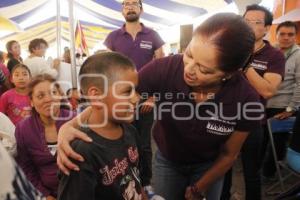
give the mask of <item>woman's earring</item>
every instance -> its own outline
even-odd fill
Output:
[[[222,82],[225,82],[227,79],[226,78],[222,78]]]

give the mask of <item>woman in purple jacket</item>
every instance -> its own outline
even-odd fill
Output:
[[[57,134],[60,127],[67,121],[74,117],[74,113],[67,110],[60,109],[60,105],[61,97],[59,85],[55,81],[50,75],[39,75],[29,85],[30,90],[29,94],[33,111],[32,116],[22,121],[17,125],[15,133],[17,145],[17,152],[18,154],[16,159],[28,178],[37,189],[49,200],[55,199],[57,194],[58,180],[57,175],[58,169],[56,163]]]

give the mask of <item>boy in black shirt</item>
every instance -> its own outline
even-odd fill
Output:
[[[139,99],[135,89],[138,81],[138,77],[133,63],[125,57],[117,53],[107,52],[89,57],[82,66],[79,73],[81,89],[85,96],[84,98],[89,100],[91,106],[89,116],[83,124],[81,121],[81,130],[94,140],[92,143],[87,143],[81,140],[76,140],[72,143],[72,147],[85,158],[85,162],[78,162],[74,161],[79,167],[81,171],[72,171],[69,176],[62,175],[59,186],[58,199],[63,200],[80,200],[84,199],[93,200],[118,200],[125,199],[142,200],[146,199],[143,189],[140,182],[138,166],[139,155],[136,143],[135,130],[130,124],[134,120],[135,107]]]

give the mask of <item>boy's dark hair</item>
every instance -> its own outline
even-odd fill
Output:
[[[46,47],[48,47],[48,43],[42,38],[38,38],[36,39],[32,39],[34,40],[30,41],[28,48],[29,52],[32,53],[33,53],[33,50],[37,48],[42,44],[45,44]]]
[[[246,8],[246,10],[243,16],[245,16],[248,11],[261,11],[265,13],[265,18],[264,22],[265,26],[272,25],[273,19],[273,14],[265,7],[261,6],[257,4],[251,4],[253,5],[248,5]]]
[[[107,79],[110,85],[115,79],[117,73],[116,72],[120,70],[127,70],[129,69],[134,70],[135,66],[131,60],[125,56],[115,52],[106,52],[98,54],[88,57],[82,65],[79,73],[79,77],[81,89],[83,94],[87,94],[88,87],[95,86],[101,89],[104,89],[104,82],[103,78],[99,77],[94,77],[98,75],[104,75]]]
[[[224,72],[229,73],[235,72],[240,69],[247,65],[254,48],[255,36],[251,28],[245,21],[241,16],[235,14],[229,13],[221,13],[212,16],[203,22],[194,32],[194,37],[200,36],[205,38],[210,44],[214,45],[218,53],[217,58],[218,67]]]
[[[296,23],[291,21],[286,21],[281,23],[277,26],[276,31],[277,34],[279,30],[281,27],[291,27],[295,28],[296,34],[298,33],[298,27]]]
[[[29,68],[25,65],[21,63],[20,63],[18,64],[17,64],[12,68],[11,73],[11,77],[13,75],[14,71],[18,68],[24,68],[27,72],[28,70],[28,72],[31,78],[31,72]]]

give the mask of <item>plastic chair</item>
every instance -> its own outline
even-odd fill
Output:
[[[285,191],[284,182],[284,181],[292,175],[295,175],[300,177],[300,174],[295,172],[294,170],[289,167],[285,161],[278,161],[275,145],[273,137],[273,134],[285,132],[292,133],[293,128],[296,118],[297,117],[292,117],[282,120],[271,118],[267,120],[267,124],[269,132],[270,143],[272,151],[273,156],[275,161],[276,170],[279,178],[279,183],[276,183],[271,186],[267,189],[267,195],[274,188],[278,186],[278,184],[280,184],[281,192]],[[281,167],[285,169],[289,172],[285,177],[283,177],[280,168]]]

